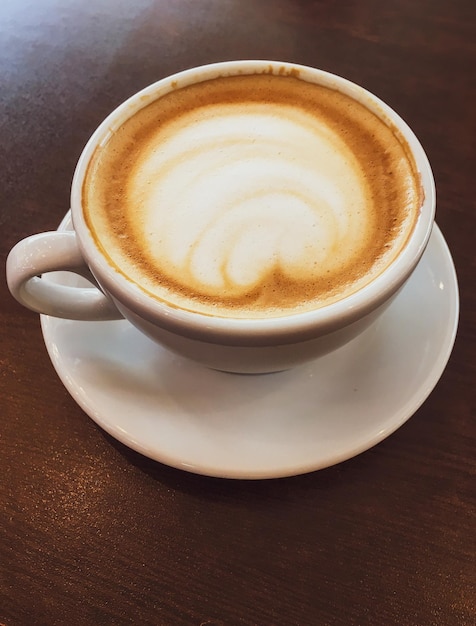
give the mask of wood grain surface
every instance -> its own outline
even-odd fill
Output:
[[[8,293],[4,276],[0,282],[0,473],[1,477],[0,624],[7,626],[123,624],[221,626],[333,625],[470,626],[476,623],[475,513],[476,209],[476,5],[472,0],[318,1],[292,0],[1,0],[0,9],[0,252],[3,263],[10,248],[25,235],[57,227],[67,209],[74,165],[91,132],[113,108],[142,87],[176,71],[202,63],[241,58],[268,58],[299,62],[341,74],[371,90],[396,109],[420,137],[434,169],[438,193],[437,220],[454,256],[461,294],[460,328],[452,357],[437,387],[411,420],[380,445],[343,464],[304,476],[259,482],[212,479],[175,470],[141,456],[110,438],[78,407],[61,384],[46,353],[37,316],[18,305]]]

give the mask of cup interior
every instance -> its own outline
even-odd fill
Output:
[[[72,185],[71,202],[73,224],[84,256],[98,282],[119,305],[166,329],[199,339],[215,341],[257,337],[285,343],[291,340],[303,340],[324,333],[331,332],[367,315],[387,301],[405,282],[412,273],[423,253],[430,237],[435,211],[435,186],[430,164],[420,143],[410,128],[400,116],[376,96],[348,80],[321,70],[284,62],[257,60],[218,63],[190,69],[158,81],[134,95],[112,112],[97,129],[84,148],[75,171]],[[283,317],[248,319],[214,317],[173,307],[152,297],[111,267],[92,238],[85,220],[82,208],[82,190],[88,165],[96,149],[104,145],[123,123],[139,110],[172,90],[218,77],[246,74],[266,73],[298,76],[300,80],[323,85],[339,91],[361,103],[383,120],[407,145],[416,164],[424,196],[423,203],[411,236],[394,261],[371,282],[356,292],[336,302],[308,312],[291,314]]]

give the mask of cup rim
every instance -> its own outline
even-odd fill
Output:
[[[246,340],[256,343],[301,341],[336,330],[371,313],[390,298],[406,281],[420,260],[430,237],[436,209],[436,189],[431,167],[425,151],[411,128],[392,108],[368,90],[347,79],[323,70],[295,63],[265,60],[240,60],[208,64],[184,70],[154,82],[130,97],[111,112],[97,128],[83,149],[74,173],[71,191],[72,220],[83,255],[98,283],[112,297],[119,309],[125,308],[158,326],[186,337],[213,342],[239,343]],[[416,164],[425,198],[410,237],[396,258],[368,284],[342,299],[314,310],[277,317],[248,319],[212,316],[179,308],[153,297],[111,266],[92,238],[82,212],[82,186],[89,162],[97,146],[103,145],[124,121],[157,98],[176,88],[222,76],[265,72],[280,74],[297,73],[301,79],[321,84],[339,90],[365,105],[388,124],[395,126],[409,147]]]

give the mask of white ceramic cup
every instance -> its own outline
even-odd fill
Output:
[[[39,313],[77,320],[109,320],[125,318],[146,335],[169,349],[212,368],[239,373],[264,373],[286,369],[336,349],[354,338],[374,322],[409,278],[420,260],[430,236],[435,214],[435,185],[429,162],[418,140],[404,121],[383,102],[362,88],[340,77],[315,69],[288,63],[264,61],[233,61],[194,68],[159,81],[133,96],[111,113],[90,138],[78,162],[72,183],[71,208],[74,232],[46,232],[26,238],[14,247],[7,260],[7,280],[11,293],[23,305]],[[95,243],[84,220],[81,193],[87,166],[97,146],[138,110],[169,91],[177,84],[186,85],[224,75],[260,73],[270,68],[276,73],[297,69],[301,79],[329,86],[349,95],[392,123],[410,147],[419,172],[424,193],[424,202],[409,241],[389,267],[369,284],[346,298],[313,311],[281,317],[264,319],[238,319],[214,317],[175,308],[155,299],[111,267]],[[94,283],[90,288],[66,287],[45,279],[42,275],[52,271],[74,271]]]

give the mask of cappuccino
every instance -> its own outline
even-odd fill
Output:
[[[268,74],[225,76],[183,87],[174,85],[169,92],[133,114],[97,148],[89,164],[82,191],[83,211],[90,232],[111,266],[150,295],[175,307],[212,316],[235,318],[271,318],[310,311],[345,298],[371,282],[394,261],[412,233],[423,200],[419,176],[408,146],[392,125],[355,100],[336,90],[301,80],[296,71],[288,75]]]

